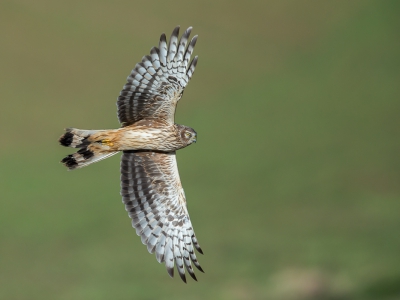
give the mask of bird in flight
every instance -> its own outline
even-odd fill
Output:
[[[66,156],[61,162],[70,170],[80,168],[109,157],[121,151],[121,196],[133,226],[150,253],[155,253],[157,261],[165,264],[168,274],[173,278],[175,262],[181,279],[186,283],[185,268],[193,279],[197,281],[191,263],[204,273],[195,255],[194,248],[203,253],[198,242],[188,213],[185,194],[179,176],[176,159],[176,151],[196,142],[197,134],[193,128],[174,123],[174,116],[177,104],[193,74],[198,60],[197,56],[190,60],[197,40],[197,34],[189,41],[192,26],[188,28],[178,40],[180,26],[173,30],[168,45],[165,34],[161,35],[158,48],[153,46],[149,55],[144,56],[131,72],[117,100],[118,116],[122,128],[107,130],[83,130],[69,127],[59,140],[60,145],[79,149],[76,153]]]

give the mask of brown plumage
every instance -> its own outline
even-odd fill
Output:
[[[73,128],[66,129],[66,133],[59,138],[60,145],[80,149],[75,153],[67,156],[61,162],[71,170],[89,165],[123,151],[121,162],[121,193],[125,207],[131,217],[133,226],[150,253],[156,253],[157,261],[165,263],[168,272],[172,278],[175,262],[180,276],[186,283],[185,268],[193,279],[197,280],[192,269],[191,262],[201,271],[203,271],[198,262],[193,249],[195,248],[202,253],[193,230],[187,209],[185,195],[180,180],[176,162],[175,151],[196,142],[197,134],[192,128],[174,123],[174,116],[177,104],[194,72],[197,62],[197,55],[191,62],[190,59],[197,40],[197,35],[188,43],[191,27],[187,29],[178,41],[179,27],[175,27],[168,45],[165,34],[161,35],[159,47],[153,47],[148,55],[143,57],[141,62],[137,64],[128,77],[117,101],[119,120],[122,128],[109,130],[84,130]]]
[[[72,134],[78,141],[67,146],[78,148],[83,140],[88,143],[87,148],[91,150],[97,148],[105,152],[121,151],[128,150],[141,150],[174,151],[185,147],[196,141],[196,132],[191,128],[183,125],[175,124],[171,125],[154,121],[142,120],[134,124],[114,130],[83,130],[72,128],[67,129],[67,134]],[[61,143],[65,138],[65,133],[60,139]]]

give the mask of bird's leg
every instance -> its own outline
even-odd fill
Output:
[[[104,145],[108,145],[107,146],[111,147],[115,144],[112,142],[108,139],[104,139],[100,142]]]

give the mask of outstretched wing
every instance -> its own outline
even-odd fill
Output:
[[[155,47],[152,48],[149,55],[143,57],[142,62],[138,63],[127,78],[127,82],[123,88],[117,101],[118,111],[118,117],[122,126],[127,126],[143,119],[161,119],[170,124],[174,124],[174,116],[177,103],[181,97],[184,89],[193,75],[197,62],[197,56],[189,63],[195,45],[197,40],[197,35],[193,37],[186,48],[187,43],[192,27],[189,27],[184,33],[178,43],[179,26],[173,30],[167,49],[167,43],[165,33],[160,36],[159,48]]]
[[[193,279],[197,280],[191,265],[191,261],[199,270],[203,272],[197,260],[193,246],[202,254],[202,251],[198,243],[188,214],[184,192],[181,184],[177,167],[175,152],[166,153],[147,151],[123,151],[121,162],[121,194],[126,208],[132,221],[133,226],[150,253],[155,253],[158,262],[164,262],[170,277],[174,276],[174,260],[180,276],[186,283],[185,268]]]

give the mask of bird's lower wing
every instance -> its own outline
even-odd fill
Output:
[[[155,253],[157,261],[165,263],[169,275],[173,278],[175,261],[179,275],[186,283],[185,268],[193,279],[197,280],[194,274],[191,262],[201,271],[203,271],[198,262],[194,252],[193,245],[201,254],[202,252],[194,233],[187,209],[185,196],[181,184],[177,167],[175,152],[166,153],[147,151],[124,151],[121,160],[121,194],[126,208],[132,221],[133,226],[150,253]]]

